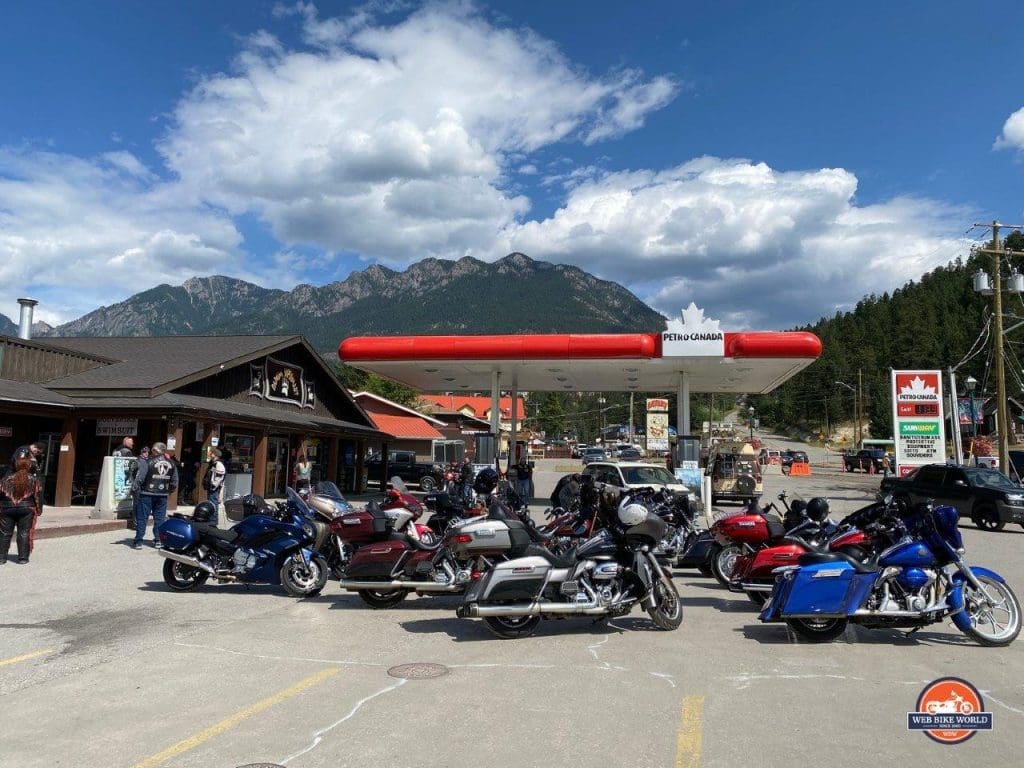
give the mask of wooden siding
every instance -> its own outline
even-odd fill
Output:
[[[104,364],[97,360],[67,352],[37,347],[29,343],[21,343],[19,339],[7,338],[0,341],[0,378],[33,383],[42,383],[97,367]]]

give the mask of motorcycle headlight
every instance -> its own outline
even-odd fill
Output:
[[[306,537],[311,538],[315,538],[315,529],[310,523],[306,523],[302,525],[302,529]]]

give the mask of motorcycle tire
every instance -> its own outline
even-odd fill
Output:
[[[970,583],[964,584],[965,609],[972,620],[969,628],[962,630],[966,635],[982,645],[992,647],[1005,646],[1014,641],[1021,631],[1021,606],[1015,594],[1008,585],[986,576],[978,575],[977,579],[993,597],[1002,598],[1001,602],[1005,604],[1005,608],[1000,609],[998,617],[1001,621],[1005,612],[1006,616],[1006,627],[1004,631],[996,633],[985,632],[979,629],[983,624],[972,609],[980,596]],[[995,619],[996,613],[990,611],[990,616]]]
[[[654,586],[654,593],[657,605],[647,610],[654,624],[661,630],[669,631],[677,629],[682,624],[683,614],[682,603],[674,583],[667,584],[659,579]]]
[[[386,609],[392,608],[402,602],[409,594],[408,590],[390,590],[386,591],[364,590],[359,590],[358,593],[365,603],[375,610]]]
[[[797,636],[806,641],[816,643],[832,642],[844,633],[849,622],[845,619],[812,619],[808,620],[798,619],[787,619],[786,624]]]
[[[169,559],[165,559],[163,569],[163,575],[165,582],[172,591],[183,592],[192,591],[206,582],[209,574],[185,564]]]
[[[485,617],[484,620],[493,634],[502,639],[517,639],[527,637],[534,633],[541,620],[541,616],[523,616],[519,617]]]
[[[728,587],[732,569],[735,564],[735,560],[740,554],[742,550],[738,545],[731,545],[720,548],[712,555],[711,562],[713,574],[718,582],[723,586]]]
[[[301,568],[294,557],[288,557],[282,566],[279,575],[281,583],[289,595],[299,598],[310,597],[319,593],[327,583],[330,572],[329,567],[323,557],[317,554],[311,557],[308,569]]]

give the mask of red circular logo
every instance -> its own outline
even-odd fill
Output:
[[[917,712],[933,716],[938,723],[949,723],[951,727],[926,729],[924,732],[932,739],[943,744],[958,744],[966,741],[975,735],[977,728],[958,728],[951,724],[984,713],[984,705],[981,693],[970,683],[960,678],[948,677],[938,679],[927,685],[921,693],[917,701]]]

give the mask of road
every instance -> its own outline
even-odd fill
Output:
[[[3,613],[0,628],[0,766],[169,766],[216,768],[267,762],[304,768],[346,766],[708,766],[828,764],[860,767],[869,761],[911,767],[965,759],[995,765],[1019,765],[1018,729],[1024,725],[1024,640],[1006,649],[982,649],[946,623],[908,637],[898,632],[851,630],[838,642],[824,647],[797,643],[783,626],[760,624],[749,601],[688,570],[675,573],[685,606],[684,625],[674,633],[658,632],[641,612],[610,623],[570,620],[544,622],[537,636],[517,641],[494,640],[482,622],[454,618],[455,598],[411,598],[392,611],[373,611],[331,583],[320,597],[298,602],[272,587],[207,586],[192,594],[169,593],[160,579],[161,559],[152,551],[132,551],[120,532],[41,541],[30,566],[2,565]],[[906,716],[926,682],[950,674],[968,679],[983,691],[996,728],[958,747],[944,747],[906,729]],[[865,503],[877,487],[877,477],[820,472],[807,479],[768,475],[766,493],[828,494],[838,515]],[[1024,532],[1016,528],[995,535],[964,527],[969,559],[1002,572],[1024,593],[1019,564]],[[387,670],[408,663],[441,664],[446,674],[434,679],[396,679]]]

